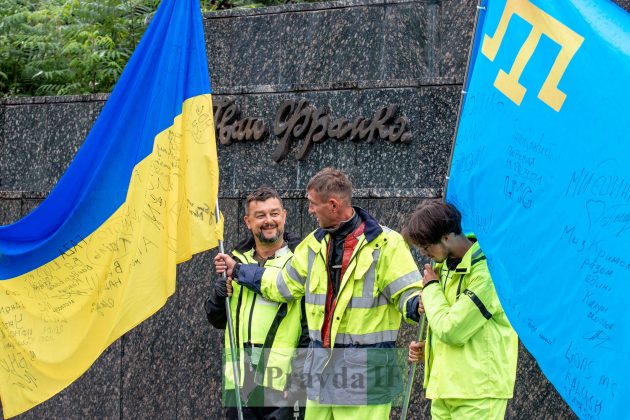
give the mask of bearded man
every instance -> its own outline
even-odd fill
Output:
[[[295,419],[295,393],[289,393],[292,377],[294,382],[300,380],[303,362],[294,360],[296,347],[306,347],[308,343],[308,334],[301,300],[285,303],[272,302],[246,288],[235,285],[230,295],[231,316],[235,334],[235,344],[238,351],[241,396],[244,418],[267,419]],[[240,263],[256,265],[260,267],[281,269],[291,257],[300,239],[285,233],[286,210],[277,191],[268,187],[260,187],[251,193],[246,200],[246,213],[244,221],[251,234],[235,247],[230,256]],[[225,280],[217,275],[213,292],[206,303],[207,318],[215,328],[225,329],[227,319],[224,300],[229,295]],[[225,339],[224,382],[224,404],[227,408],[225,418],[236,419],[238,415],[235,406],[234,384],[228,333],[226,329]],[[302,387],[293,382],[293,389]]]

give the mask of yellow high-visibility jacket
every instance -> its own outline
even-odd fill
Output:
[[[281,391],[285,389],[291,370],[291,364],[302,330],[300,301],[298,300],[284,304],[268,300],[261,296],[233,282],[233,293],[230,299],[231,316],[235,331],[236,346],[239,350],[240,374],[240,384],[244,384],[244,374],[251,374],[251,368],[245,364],[253,357],[256,365],[255,382],[266,387]],[[224,385],[225,389],[234,389],[232,364],[228,331],[225,332],[225,354]],[[266,260],[265,267],[281,269],[292,256],[288,246],[276,252],[275,258]],[[251,249],[245,252],[233,251],[234,258],[241,263],[258,265],[253,255],[255,250]],[[248,354],[248,358],[244,358],[244,349]]]
[[[328,285],[327,252],[330,234],[320,228],[306,237],[296,248],[293,256],[282,270],[259,269],[241,265],[237,281],[257,291],[270,300],[288,302],[304,297],[310,339],[309,352],[304,368],[308,398],[322,403],[339,404],[376,404],[388,402],[399,389],[400,383],[380,387],[369,380],[388,374],[398,381],[400,375],[392,358],[401,320],[408,317],[407,302],[419,294],[421,276],[408,246],[400,234],[379,224],[374,218],[362,209],[354,207],[365,224],[341,281],[330,329],[332,349],[323,348],[321,337]],[[342,372],[346,381],[356,379],[355,387],[333,386],[331,377]],[[367,381],[359,383],[362,377]]]
[[[439,277],[439,283],[428,284],[422,292],[422,300],[429,325],[425,355],[425,370],[424,385],[428,399],[471,399],[494,398],[507,399],[513,397],[518,351],[518,339],[500,303],[487,266],[486,258],[474,236],[468,235],[475,242],[456,267],[450,269],[445,263],[436,264],[435,270]]]

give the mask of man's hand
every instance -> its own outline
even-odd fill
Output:
[[[425,341],[418,342],[412,341],[409,345],[409,353],[408,358],[409,362],[415,363],[419,361],[424,361]]]
[[[226,254],[219,253],[214,259],[216,273],[220,275],[226,272],[228,278],[232,276],[232,271],[235,265],[236,265],[236,261],[228,255]]]
[[[418,313],[420,314],[424,313],[424,307],[422,303],[422,290],[420,290],[418,294],[419,297],[418,302]]]
[[[435,273],[430,264],[425,264],[424,266],[424,270],[422,284],[423,282],[423,288],[430,281],[435,280],[439,280],[438,277],[437,273]]]
[[[219,253],[214,259],[215,266],[215,270],[219,277],[215,286],[215,291],[218,297],[224,298],[227,296],[232,296],[233,289],[231,284],[232,280],[231,275],[236,262],[233,258],[226,254]],[[225,280],[221,277],[226,271],[227,273]]]

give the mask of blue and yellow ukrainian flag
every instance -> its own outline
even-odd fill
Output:
[[[0,228],[0,394],[5,417],[15,416],[53,396],[79,377],[112,342],[161,308],[175,289],[176,264],[191,258],[193,254],[215,247],[222,234],[222,223],[216,225],[214,208],[218,192],[218,168],[210,88],[202,22],[198,0],[164,0],[160,6],[93,128],[73,161],[47,199],[29,215],[14,224]]]
[[[467,86],[454,152],[447,198],[461,209],[465,228],[475,231],[486,256],[501,302],[516,332],[554,386],[581,419],[619,419],[628,417],[630,332],[627,292],[630,276],[630,120],[629,116],[630,80],[630,15],[609,0],[483,0]]]

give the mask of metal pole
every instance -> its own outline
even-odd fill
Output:
[[[482,5],[482,0],[478,0],[476,8],[476,12],[468,56],[466,69],[457,117],[456,125],[448,162],[448,166],[444,189],[443,200],[446,201],[448,187],[452,162],[459,126],[464,100],[467,93],[467,84],[474,43],[476,39],[477,25],[479,18],[480,11],[486,9]],[[413,384],[415,373],[417,363],[410,363],[408,379],[401,419],[406,420],[410,399],[411,389]],[[418,329],[418,342],[422,342],[422,337],[424,333],[425,319],[425,315],[422,313]]]
[[[238,420],[243,420],[242,406],[239,381],[240,375],[237,357],[238,348],[236,350],[234,329],[231,316],[230,296],[225,298],[225,307],[227,318],[227,322],[233,372],[233,377],[235,389],[235,393],[238,416]],[[220,213],[219,204],[217,198],[215,209],[216,220],[217,224],[220,223]],[[223,241],[219,239],[219,252],[223,254],[224,252],[225,254]],[[222,276],[223,280],[227,282],[227,274],[225,271]]]
[[[444,200],[446,200],[452,162],[459,126],[464,100],[467,93],[467,84],[473,48],[476,37],[477,27],[477,22],[478,24],[480,10],[485,10],[485,7],[481,6],[483,0],[479,0],[476,9],[476,13],[469,50],[465,75],[460,100],[455,130],[449,157],[444,189]]]
[[[406,387],[405,395],[401,417],[401,420],[406,420],[409,406],[410,402],[411,391],[414,380],[417,362],[413,363],[409,361],[409,368],[408,379]],[[424,334],[425,322],[425,316],[423,312],[420,318],[418,328],[417,342],[421,342]]]
[[[477,23],[478,25],[480,11],[487,9],[482,4],[482,0],[478,0],[472,34],[471,40],[469,46],[469,50],[466,69],[457,117],[457,119],[448,162],[448,167],[444,187],[443,201],[446,201],[452,163],[461,116],[465,97],[467,93],[468,85],[467,85],[474,43],[477,37]],[[413,381],[415,373],[415,362],[409,373],[408,388],[403,409],[402,419],[406,420],[407,411],[409,402],[411,385]],[[424,327],[420,325],[419,330],[419,337],[418,341],[421,341]],[[422,324],[424,324],[424,313],[421,319]]]

